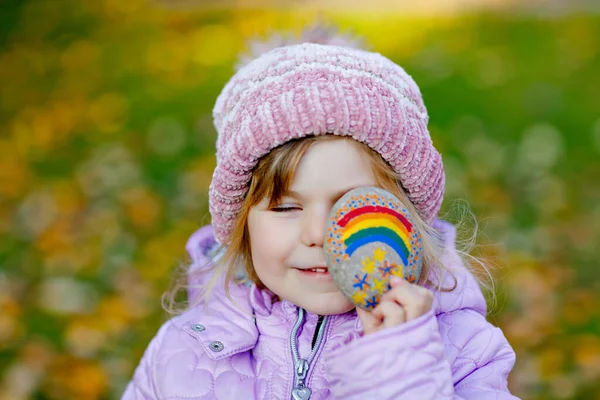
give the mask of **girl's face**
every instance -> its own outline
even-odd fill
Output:
[[[354,308],[338,289],[326,269],[323,245],[327,219],[333,205],[346,191],[363,186],[377,186],[368,157],[350,140],[316,141],[302,157],[289,189],[278,204],[269,209],[269,199],[265,199],[250,209],[247,222],[249,231],[252,260],[257,275],[264,285],[281,299],[285,299],[313,313],[324,315],[344,313]]]

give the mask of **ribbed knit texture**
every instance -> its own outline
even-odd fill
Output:
[[[439,212],[443,195],[445,178],[440,154],[433,146],[427,127],[428,117],[419,88],[411,77],[399,66],[380,54],[351,48],[308,43],[277,48],[262,55],[239,70],[225,86],[218,98],[213,111],[214,123],[218,133],[217,148],[217,163],[210,188],[209,206],[216,239],[221,243],[226,242],[247,191],[252,172],[259,159],[272,149],[290,140],[311,135],[332,134],[351,137],[366,144],[380,154],[400,176],[402,185],[423,219],[431,223]]]

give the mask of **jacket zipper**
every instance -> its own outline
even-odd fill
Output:
[[[292,391],[292,398],[295,400],[306,400],[310,398],[311,391],[305,384],[309,368],[323,342],[323,336],[328,320],[328,316],[324,316],[322,322],[319,327],[315,344],[312,349],[307,359],[302,359],[300,358],[297,346],[298,336],[298,330],[304,319],[304,309],[300,307],[297,321],[291,333],[291,349],[295,370],[294,387]]]

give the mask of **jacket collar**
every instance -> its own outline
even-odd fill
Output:
[[[206,304],[191,308],[171,322],[198,341],[208,356],[214,360],[220,360],[254,348],[258,340],[259,332],[257,326],[257,319],[278,319],[288,328],[284,334],[289,334],[298,314],[298,306],[286,300],[280,301],[275,301],[275,295],[267,289],[259,289],[256,285],[231,284],[230,293],[233,303],[226,295],[222,285],[216,287]],[[333,327],[348,319],[356,320],[352,334],[357,334],[363,330],[354,310],[345,314],[329,317]],[[316,325],[318,316],[311,313],[305,313],[305,323]]]
[[[222,285],[217,284],[211,296],[205,304],[201,304],[191,308],[179,316],[173,319],[173,323],[188,334],[197,340],[211,359],[216,360],[224,359],[233,355],[253,348],[257,342],[258,336],[251,298],[251,294],[258,289],[241,284],[230,284],[230,295],[233,302],[226,295]],[[262,306],[267,308],[267,303]],[[252,297],[258,295],[253,293]]]

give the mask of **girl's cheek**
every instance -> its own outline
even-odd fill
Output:
[[[269,236],[271,240],[277,242],[290,240],[290,238],[296,237],[300,228],[300,219],[295,217],[287,216],[288,217],[274,219],[268,222],[264,225],[262,230],[265,236]]]

